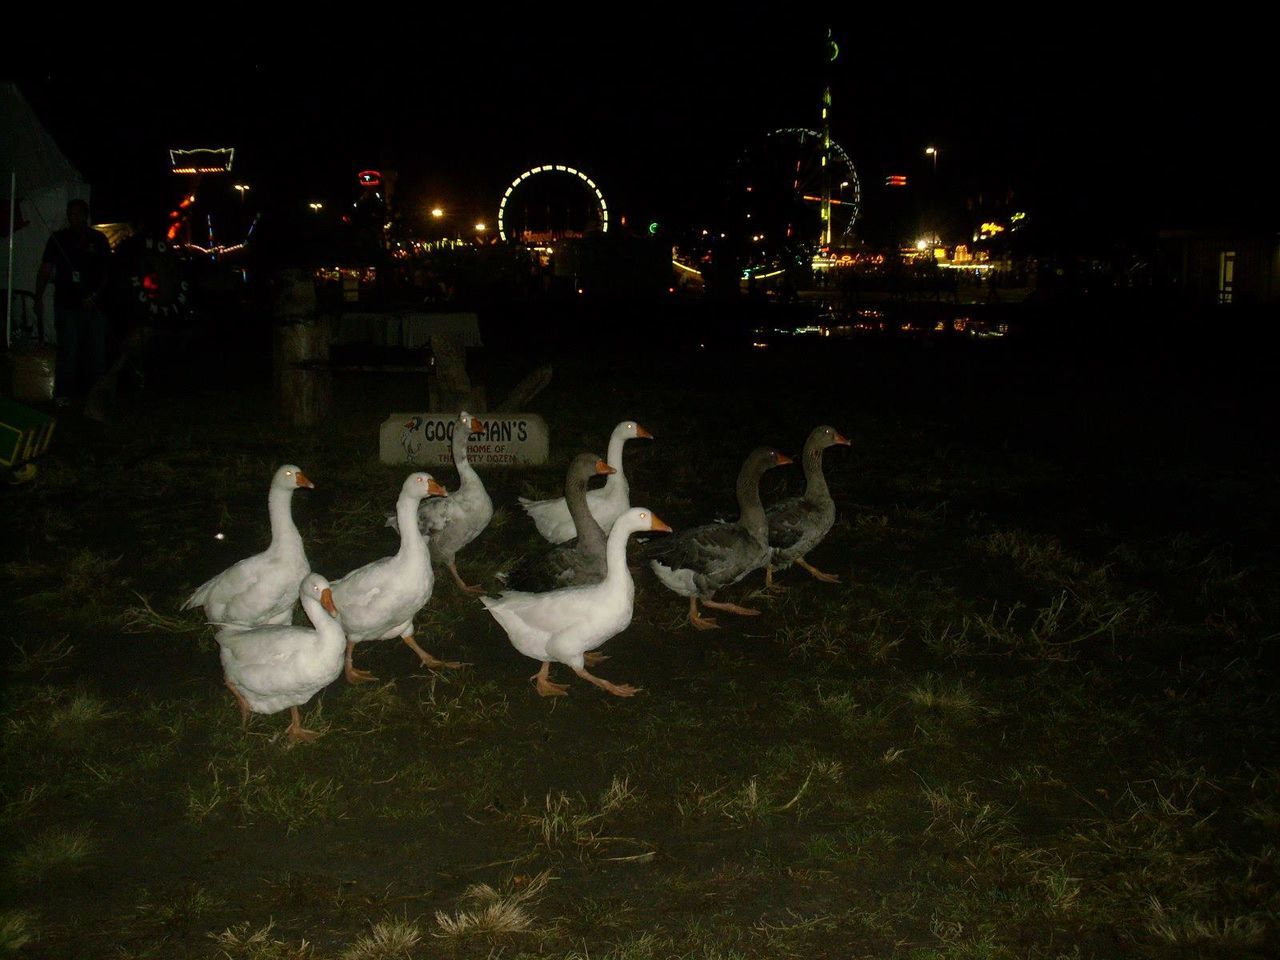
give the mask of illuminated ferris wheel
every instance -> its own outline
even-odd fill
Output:
[[[518,230],[512,229],[510,206],[513,196],[524,190],[531,179],[561,176],[576,178],[587,190],[587,201],[594,219],[594,227],[602,233],[607,232],[609,227],[609,208],[602,191],[588,174],[571,166],[560,164],[545,164],[530,168],[516,177],[506,189],[500,201],[498,211],[498,230],[500,239],[505,242],[509,239],[508,234],[512,233],[516,239],[547,239],[554,235],[580,235],[587,230],[565,229],[556,230],[544,223],[545,231],[532,230],[527,222]]]
[[[830,189],[831,236],[834,243],[851,242],[861,209],[862,195],[858,174],[847,152],[832,139],[828,153],[823,148],[823,134],[813,129],[792,127],[773,130],[742,153],[737,172],[743,199],[761,232],[770,231],[794,241],[820,246],[824,232],[821,217],[825,189]],[[824,155],[829,156],[829,163],[823,166]]]

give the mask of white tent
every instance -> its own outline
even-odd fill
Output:
[[[89,199],[90,187],[63,153],[14,83],[3,81],[0,85],[0,174],[7,183],[5,205],[8,209],[8,224],[18,226],[9,230],[6,246],[8,262],[6,271],[5,344],[10,342],[14,294],[19,291],[33,292],[44,248],[52,232],[65,226],[67,202],[74,198]],[[46,339],[52,339],[53,323],[46,323]]]

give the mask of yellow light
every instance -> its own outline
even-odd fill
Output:
[[[936,148],[932,146],[928,146],[925,151],[926,155],[930,155],[931,156],[936,154]]]
[[[475,228],[477,232],[484,232],[487,228],[486,224],[482,221],[475,224]]]
[[[916,249],[919,251],[924,251],[928,246],[927,240],[921,239],[916,242]]]
[[[430,212],[432,217],[437,219],[443,217],[444,213],[443,209],[439,207],[433,207]]]

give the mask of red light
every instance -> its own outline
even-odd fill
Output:
[[[890,175],[886,177],[885,184],[890,187],[906,187],[908,183],[908,178],[904,175]]]

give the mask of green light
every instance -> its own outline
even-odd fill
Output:
[[[659,226],[658,222],[654,221],[649,223],[647,230],[650,235],[654,235],[658,232]]]

